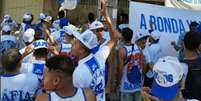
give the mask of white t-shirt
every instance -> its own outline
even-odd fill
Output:
[[[7,49],[11,48],[15,48],[17,43],[17,40],[15,36],[11,35],[3,35],[1,36],[0,45],[0,51],[1,53],[6,51]]]
[[[64,33],[63,29],[61,29],[52,33],[51,34],[56,41],[57,43],[62,44],[64,42],[65,38],[65,31]]]
[[[39,82],[36,75],[35,75],[31,73],[21,73],[23,74],[13,75],[1,75],[1,101],[32,101],[32,97],[37,96],[34,94],[36,94],[39,87]]]
[[[33,55],[33,52],[30,53],[30,54],[23,58],[22,63],[30,63],[35,59]],[[19,51],[22,55],[25,51],[26,47],[25,47],[21,49]]]
[[[160,58],[161,58],[162,51],[160,46],[157,42],[157,44],[152,44],[148,47],[148,51],[150,56],[151,63],[155,64],[158,60]]]
[[[36,74],[38,78],[40,81],[41,82],[42,82],[43,76],[45,69],[45,61],[37,60],[33,60],[33,62],[31,63],[22,63],[21,65],[20,72],[23,73],[31,73]]]
[[[80,88],[90,88],[95,92],[96,96],[96,100],[99,101],[105,101],[105,77],[104,79],[105,65],[106,60],[108,57],[110,52],[109,51],[109,47],[107,46],[103,46],[94,54],[90,54],[90,55],[84,58],[78,62],[78,65],[75,70],[73,74],[73,83],[75,87]],[[89,65],[91,65],[91,68],[93,69],[90,69]]]
[[[145,56],[146,63],[150,63],[151,61],[150,55],[147,47],[145,47],[142,51],[144,56]]]
[[[64,97],[60,96],[57,92],[51,92],[49,95],[49,101],[87,101],[86,98],[85,94],[84,93],[83,89],[79,88],[78,88],[74,94],[73,96]]]

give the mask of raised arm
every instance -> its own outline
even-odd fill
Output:
[[[102,6],[101,12],[105,19],[108,26],[108,28],[111,40],[110,38],[110,40],[106,45],[110,48],[110,52],[119,38],[120,36],[120,35],[118,31],[114,28],[111,20],[109,16],[108,11],[106,4],[107,0],[101,0]]]

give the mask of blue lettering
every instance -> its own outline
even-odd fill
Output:
[[[18,91],[12,91],[10,92],[11,96],[11,100],[13,100],[17,99],[18,93]]]
[[[192,21],[187,20],[188,27],[189,25],[190,27],[190,24]]]
[[[171,74],[167,75],[164,75],[164,76],[168,82],[173,82],[173,75]]]
[[[168,17],[167,20],[164,16],[163,21],[164,19],[165,31],[166,32],[172,33],[171,22],[170,24],[170,19]]]
[[[19,92],[20,94],[19,101],[23,101],[23,90],[20,90]]]
[[[156,30],[157,30],[156,24],[156,20],[154,16],[151,15],[150,18],[151,23],[152,22],[153,29]]]
[[[164,31],[163,21],[161,17],[157,17],[157,21],[158,29],[161,33],[162,32]]]
[[[24,99],[26,101],[32,101],[30,94],[27,92]]]
[[[28,92],[24,93],[23,90],[16,90],[10,91],[4,90],[3,96],[2,97],[2,101],[32,101],[32,98]]]
[[[141,20],[140,29],[144,29],[142,28],[147,29],[146,21],[145,18],[144,14],[141,14]]]
[[[2,99],[2,101],[10,101],[8,95],[5,93],[4,92]]]
[[[173,29],[173,33],[178,33],[178,25],[176,19],[171,19],[172,29]]]
[[[179,23],[180,34],[184,34],[186,32],[185,29],[184,25],[181,19],[180,18]]]

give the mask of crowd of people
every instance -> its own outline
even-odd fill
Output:
[[[125,14],[123,17],[125,21],[118,28],[114,27],[108,13],[107,3],[103,0],[101,0],[102,6],[101,13],[102,17],[100,20],[96,20],[91,12],[88,18],[88,22],[82,30],[71,23],[65,16],[65,11],[59,11],[58,15],[58,19],[54,19],[46,13],[40,13],[40,20],[33,25],[34,15],[28,12],[24,14],[22,23],[19,26],[10,15],[5,15],[0,25],[1,29],[0,69],[1,75],[1,101],[86,101],[112,101],[116,98],[117,101],[201,101],[201,24],[193,21],[189,26],[190,31],[183,35],[180,35],[178,42],[171,42],[172,46],[179,52],[178,57],[168,56],[163,57],[161,54],[162,50],[160,44],[159,44],[161,36],[152,28],[152,25],[150,21],[150,29],[146,31],[142,31],[138,33],[134,33],[129,26]],[[134,36],[135,41],[133,44],[132,40]]]

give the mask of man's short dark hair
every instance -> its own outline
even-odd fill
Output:
[[[16,69],[18,64],[19,64],[22,57],[21,53],[20,55],[19,49],[13,48],[11,48],[6,51],[5,52],[2,56],[1,58],[1,62],[4,69],[9,72],[17,70]]]
[[[58,14],[59,18],[59,19],[65,17],[65,13],[62,9],[61,12],[60,10]]]
[[[122,30],[121,32],[123,37],[126,42],[130,42],[132,39],[133,35],[133,31],[129,28],[128,27],[123,29]]]
[[[33,55],[37,57],[46,57],[48,54],[48,49],[44,48],[42,48],[34,50]]]
[[[95,21],[95,17],[94,13],[89,13],[88,15],[88,19],[90,23],[91,23]]]
[[[185,35],[184,40],[184,44],[185,48],[192,51],[193,50],[199,49],[198,48],[201,43],[201,33],[190,31],[192,32],[189,32]]]
[[[75,68],[74,66],[76,65],[73,64],[73,60],[69,57],[67,56],[63,56],[57,55],[59,56],[54,56],[50,58],[46,61],[46,65],[47,67],[50,71],[53,70],[60,70],[66,74],[70,76],[72,76],[73,73]]]

